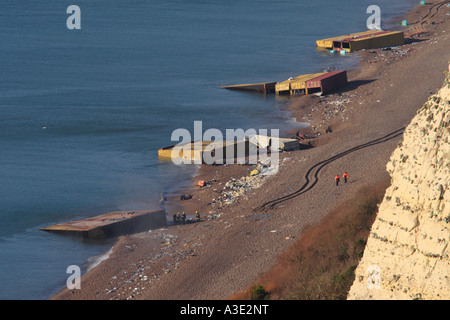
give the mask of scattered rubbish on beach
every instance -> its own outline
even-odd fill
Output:
[[[210,220],[217,219],[223,216],[223,213],[215,213],[211,211],[210,211],[208,216],[207,214],[207,219]]]
[[[163,242],[166,244],[172,244],[177,238],[177,236],[170,234],[167,234],[163,235]]]
[[[109,300],[132,300],[140,296],[147,288],[151,287],[153,283],[160,281],[165,276],[170,276],[175,270],[179,268],[181,262],[186,259],[196,256],[196,250],[203,243],[186,243],[180,248],[173,246],[178,239],[176,235],[167,233],[168,229],[159,229],[151,235],[151,239],[165,245],[161,247],[161,251],[144,259],[139,260],[139,262],[130,264],[119,273],[110,278],[109,287],[102,290]],[[153,267],[156,263],[160,263],[158,270]]]
[[[238,179],[234,178],[224,184],[223,190],[219,190],[215,189],[215,192],[221,194],[217,197],[212,199],[212,201],[207,205],[216,205],[220,208],[225,205],[229,205],[237,202],[239,198],[245,196],[248,191],[256,189],[260,187],[264,182],[266,176],[274,173],[273,170],[278,170],[278,166],[273,166],[273,168],[269,165],[267,163],[259,162],[254,170],[250,171],[250,175],[242,177]]]
[[[236,202],[239,197],[243,196],[245,192],[258,188],[262,184],[262,180],[261,175],[256,175],[252,176],[245,176],[235,181],[230,181],[225,184],[224,189],[222,193],[222,197],[216,200],[221,200],[222,204],[231,204]]]

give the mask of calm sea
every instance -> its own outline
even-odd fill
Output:
[[[112,243],[87,242],[44,232],[38,229],[47,225],[117,210],[158,209],[163,196],[187,183],[197,168],[158,162],[157,149],[174,143],[170,136],[177,127],[192,130],[195,119],[203,121],[203,128],[286,129],[296,125],[282,109],[286,101],[270,95],[251,94],[220,89],[221,85],[282,80],[305,73],[319,72],[329,68],[352,68],[358,64],[354,54],[343,56],[315,51],[315,39],[365,30],[367,17],[366,8],[372,4],[380,5],[383,22],[406,11],[413,1],[361,0],[344,1],[242,0],[199,0],[103,1],[0,0],[0,299],[47,299],[66,285],[68,265],[79,265],[85,272],[98,256],[108,251]],[[66,8],[73,3],[81,8],[81,30],[68,30]]]

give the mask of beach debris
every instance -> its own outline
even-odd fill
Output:
[[[144,293],[144,291],[150,289],[164,277],[170,276],[174,271],[180,267],[180,263],[186,259],[195,257],[197,254],[197,248],[203,244],[199,242],[185,242],[179,247],[163,245],[168,242],[173,243],[179,240],[177,236],[167,232],[169,230],[156,230],[148,239],[159,241],[162,245],[159,251],[135,263],[131,263],[115,275],[111,277],[107,287],[103,289],[104,296],[110,300],[132,300],[137,298]]]
[[[206,181],[202,180],[199,180],[197,184],[200,188],[209,187],[211,187],[211,182]]]
[[[180,196],[180,200],[188,200],[192,198],[192,196],[188,194],[184,194]]]
[[[246,197],[248,192],[258,188],[265,182],[266,176],[276,174],[279,167],[278,163],[273,165],[268,158],[266,161],[260,160],[253,170],[251,170],[249,176],[244,176],[238,179],[232,178],[223,185],[223,190],[219,190],[215,189],[215,192],[219,194],[217,197],[213,198],[211,202],[207,205],[216,206],[220,209],[225,205],[235,204],[241,197]],[[218,218],[212,214],[211,210],[208,219]]]
[[[175,240],[177,240],[178,237],[174,235],[170,234],[164,234],[163,237],[163,241],[161,241],[165,244],[173,244]]]
[[[213,213],[212,211],[208,212],[210,213],[207,217],[208,220],[216,219],[220,218],[223,214],[224,213]]]
[[[263,182],[263,176],[259,175],[260,171],[258,169],[258,173],[249,176],[245,176],[237,180],[227,182],[224,187],[224,191],[222,192],[222,196],[216,198],[216,203],[217,201],[223,204],[231,204],[237,202],[238,198],[244,195],[247,191],[255,189],[261,186]]]

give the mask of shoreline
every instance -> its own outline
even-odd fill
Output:
[[[318,192],[305,193],[305,199],[296,199],[283,207],[267,212],[254,212],[253,208],[263,201],[284,195],[302,183],[302,174],[294,178],[290,172],[302,171],[318,161],[378,134],[395,130],[401,124],[408,124],[412,114],[426,101],[419,101],[422,96],[428,97],[428,92],[420,92],[407,102],[410,106],[405,114],[390,107],[382,107],[391,118],[379,115],[372,110],[387,99],[392,97],[394,106],[411,94],[412,89],[400,81],[406,78],[401,73],[408,71],[406,59],[421,61],[420,57],[429,57],[423,53],[431,50],[421,41],[392,50],[385,51],[379,49],[360,52],[360,68],[349,73],[349,85],[343,90],[323,97],[307,96],[289,100],[288,109],[297,121],[306,117],[310,123],[308,135],[321,133],[314,141],[316,147],[305,151],[286,152],[280,154],[280,171],[277,175],[268,177],[258,190],[249,190],[235,203],[224,206],[213,206],[212,199],[217,198],[224,184],[233,178],[237,179],[248,174],[252,166],[236,165],[215,167],[202,165],[193,179],[192,188],[193,199],[179,202],[186,212],[200,211],[204,222],[182,226],[172,226],[139,234],[121,237],[115,244],[109,257],[82,277],[83,289],[78,291],[63,290],[52,299],[221,299],[246,288],[259,273],[267,269],[289,245],[290,240],[298,236],[303,228],[318,221],[332,208],[364,184],[363,172],[380,173],[397,141],[389,142],[387,146],[375,147],[374,153],[368,151],[366,157],[349,156],[355,167],[352,176],[357,177],[347,194],[338,194],[324,182],[317,185]],[[436,32],[441,32],[435,39],[442,36],[442,27],[448,26],[448,21],[427,26]],[[214,181],[210,188],[198,189],[196,180]],[[406,16],[408,20],[421,15],[418,11],[426,10],[416,6]],[[426,74],[441,85],[440,76],[427,70]],[[428,68],[422,64],[422,69],[444,70],[439,68],[439,62]],[[321,201],[320,193],[329,195],[329,201]],[[387,78],[390,82],[384,88],[379,81]],[[376,164],[366,164],[381,154]],[[298,212],[298,208],[308,207],[309,212]],[[325,134],[325,127],[331,127],[331,134]],[[334,176],[334,170],[323,174]],[[413,70],[420,69],[418,64],[414,64]],[[374,128],[368,128],[367,123],[373,124]],[[449,56],[440,58],[447,62]],[[425,85],[420,83],[416,86],[421,88]],[[359,106],[364,112],[357,112]],[[362,163],[358,168],[354,163]]]

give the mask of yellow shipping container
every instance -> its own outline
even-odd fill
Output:
[[[371,30],[363,32],[350,34],[316,41],[316,47],[329,50],[333,49],[339,51],[343,50],[349,52],[365,49],[372,49],[402,45],[404,44],[404,34],[400,31],[384,31]]]
[[[276,84],[275,86],[275,90],[277,94],[284,93],[286,93],[290,91],[290,84],[293,80],[294,79],[290,79],[283,81]]]
[[[182,143],[159,149],[158,152],[158,156],[160,160],[190,163],[204,163],[206,156],[212,157],[212,155],[216,153],[221,155],[224,163],[230,159],[240,155],[249,153],[249,141],[204,141],[200,140],[198,141],[191,141],[186,143]]]
[[[277,94],[288,93],[291,95],[300,94],[298,93],[305,94],[306,92],[306,83],[307,81],[322,75],[326,73],[324,72],[320,73],[308,74],[298,76],[294,78],[291,78],[282,82],[276,84],[275,89],[275,90]]]
[[[290,86],[292,91],[293,90],[306,89],[306,81],[307,81],[322,75],[326,73],[324,72],[322,73],[308,74],[296,77],[291,83]]]

